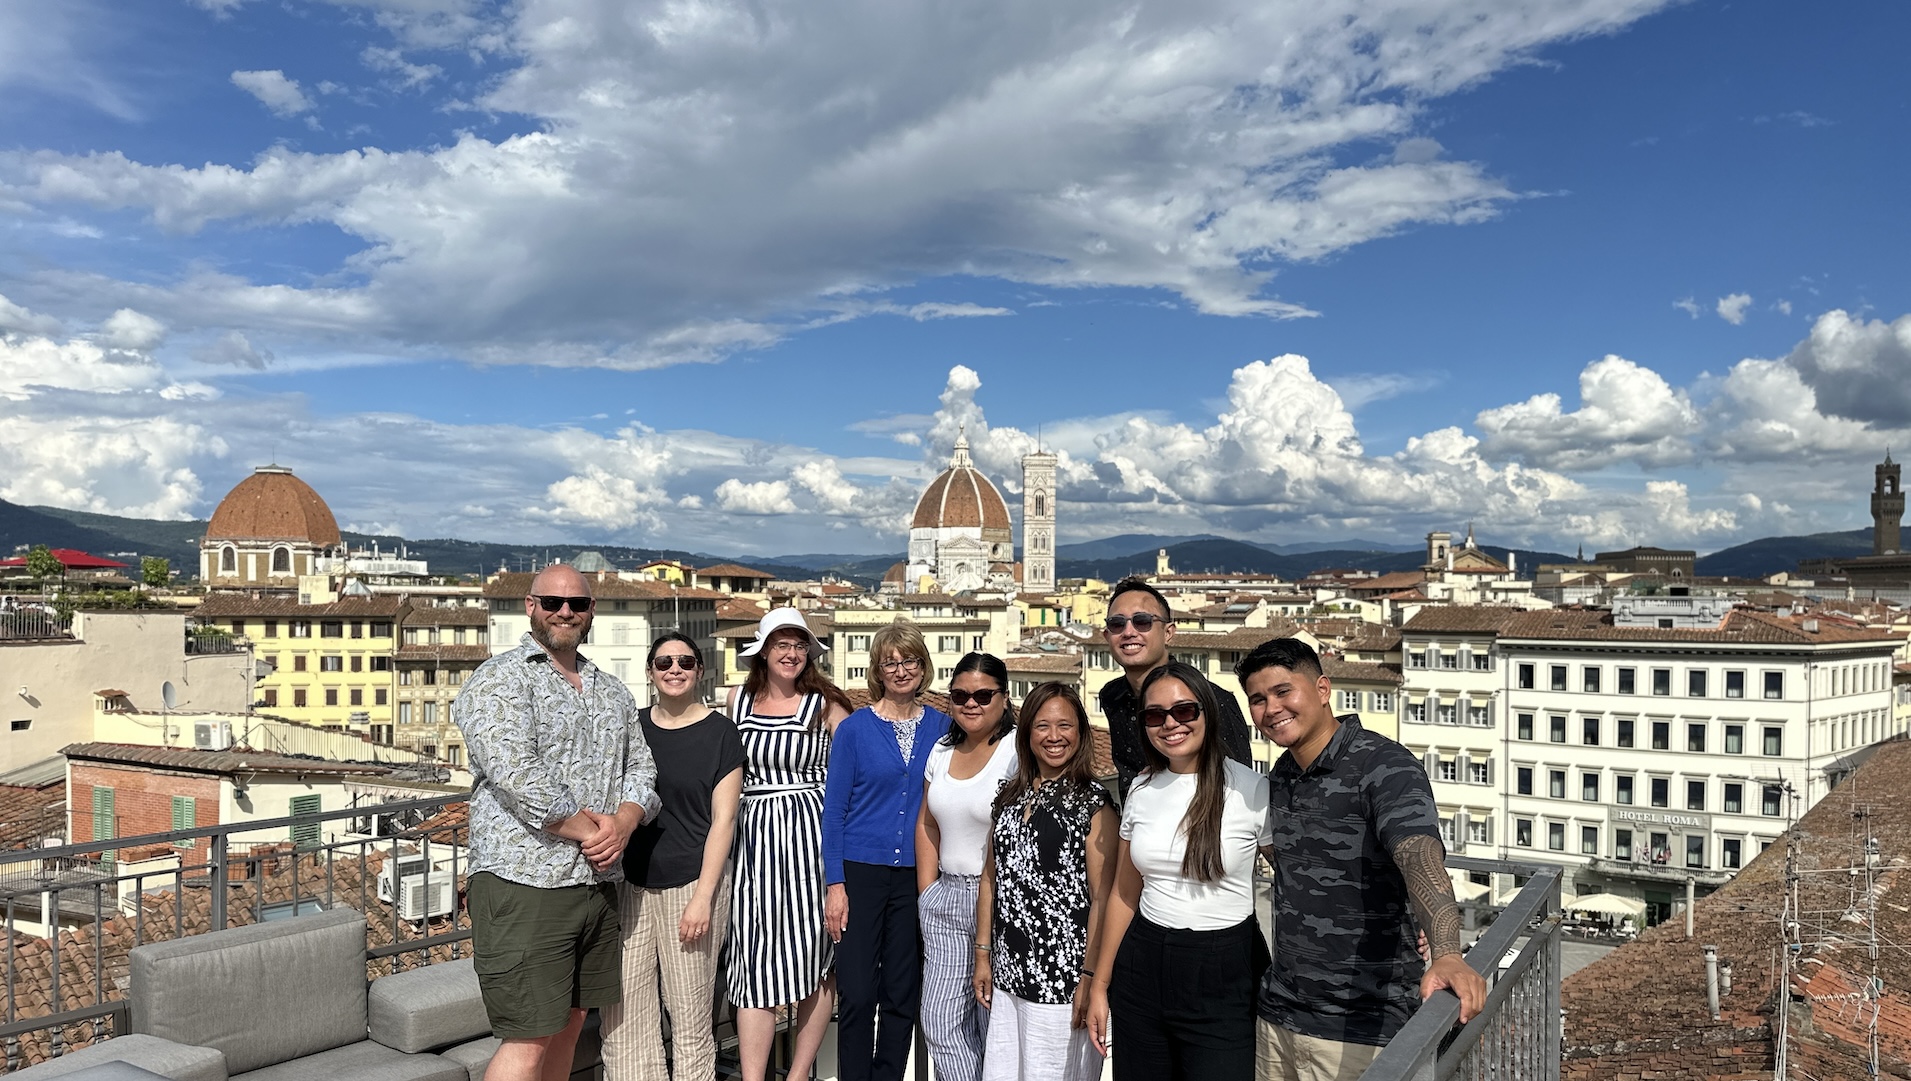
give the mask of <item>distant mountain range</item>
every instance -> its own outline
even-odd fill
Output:
[[[1423,545],[1355,539],[1337,542],[1248,543],[1208,534],[1179,536],[1136,533],[1057,546],[1058,577],[1092,577],[1111,581],[1127,574],[1153,572],[1158,549],[1167,549],[1173,570],[1184,573],[1226,571],[1276,574],[1293,580],[1328,567],[1360,567],[1386,572],[1417,569],[1423,561]],[[490,573],[501,566],[516,569],[594,549],[616,564],[629,565],[659,558],[677,559],[698,566],[733,561],[792,578],[828,573],[872,587],[903,554],[809,553],[766,557],[723,555],[679,550],[565,543],[543,545],[505,544],[448,539],[409,540],[394,536],[345,533],[346,542],[355,547],[404,548],[413,558],[426,559],[436,574]],[[146,520],[47,507],[22,506],[0,500],[0,555],[34,544],[80,549],[129,562],[136,574],[139,556],[161,556],[186,577],[197,573],[198,543],[208,522]],[[1795,568],[1804,559],[1853,557],[1871,552],[1871,530],[1756,539],[1700,558],[1695,571],[1706,576],[1758,577]],[[1540,563],[1572,563],[1573,557],[1559,553],[1512,549],[1520,575],[1529,576]],[[1508,549],[1488,545],[1489,553],[1504,560]]]

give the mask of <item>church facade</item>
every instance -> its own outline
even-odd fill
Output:
[[[902,593],[1045,592],[1054,589],[1055,493],[1056,455],[1037,451],[1023,460],[1023,563],[1016,561],[1014,528],[1006,501],[993,483],[974,464],[966,434],[957,439],[948,467],[926,486],[912,515],[906,562],[900,569]]]

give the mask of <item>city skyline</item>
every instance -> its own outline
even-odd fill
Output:
[[[1841,8],[1839,21],[1777,3],[1352,4],[1286,12],[1220,1],[1161,10],[1078,2],[954,23],[918,9],[539,0],[504,9],[475,0],[195,1],[117,12],[30,0],[0,10],[0,399],[0,499],[146,517],[202,517],[256,465],[278,460],[320,489],[348,530],[754,553],[899,551],[915,499],[965,429],[978,464],[1017,506],[1018,460],[1037,440],[1060,455],[1059,543],[1129,532],[1214,533],[1264,541],[1412,537],[1473,522],[1491,546],[1723,548],[1754,537],[1867,527],[1872,463],[1911,440],[1911,285],[1901,271],[1907,221],[1885,178],[1902,173],[1906,103],[1889,49],[1911,14],[1882,2]]]

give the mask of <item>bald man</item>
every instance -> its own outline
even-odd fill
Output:
[[[503,1040],[486,1073],[491,1081],[561,1081],[570,1075],[575,1043],[588,1009],[620,1001],[621,952],[616,890],[624,847],[636,827],[659,811],[654,762],[637,720],[638,708],[628,688],[577,652],[591,625],[594,605],[588,580],[571,567],[556,564],[537,575],[524,602],[531,627],[515,649],[489,659],[474,672],[451,709],[464,736],[474,783],[470,806],[470,873],[467,884],[476,970],[494,1034]]]

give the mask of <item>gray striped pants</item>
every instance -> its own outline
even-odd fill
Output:
[[[925,952],[919,1021],[933,1064],[936,1081],[978,1081],[989,1013],[975,1000],[973,988],[976,904],[979,890],[979,877],[944,874],[919,898],[919,917]]]

